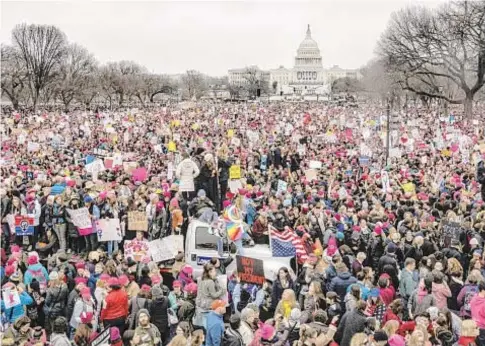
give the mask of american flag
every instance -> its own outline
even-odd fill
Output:
[[[269,224],[269,230],[271,241],[272,253],[274,257],[291,257],[296,255],[300,263],[305,262],[308,256],[304,247],[302,241],[295,232],[288,227],[285,227],[284,231],[280,232]]]

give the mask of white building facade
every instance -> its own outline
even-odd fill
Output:
[[[330,88],[333,81],[339,78],[349,77],[358,78],[360,75],[357,70],[346,70],[336,66],[329,69],[324,69],[322,58],[317,42],[312,38],[311,34],[310,25],[308,25],[305,38],[298,47],[293,68],[286,68],[281,66],[277,69],[268,70],[269,78],[269,89],[272,94],[281,95],[300,95],[304,96],[321,95],[326,95],[330,93]],[[244,73],[245,69],[234,69],[229,71],[228,79],[230,84],[241,86],[245,84]]]

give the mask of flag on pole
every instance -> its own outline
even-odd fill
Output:
[[[270,233],[272,253],[274,257],[291,257],[296,255],[300,263],[304,262],[308,257],[308,256],[301,240],[294,231],[287,227],[281,232],[269,225],[269,233]]]

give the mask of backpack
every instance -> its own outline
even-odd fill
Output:
[[[222,345],[235,346],[242,346],[244,345],[242,337],[238,331],[233,330],[230,328],[226,328],[226,329],[223,334],[222,343]]]
[[[469,316],[471,316],[471,301],[473,298],[478,292],[478,288],[476,286],[474,287],[470,287],[467,291],[464,296],[463,303],[463,308],[465,313]]]
[[[32,278],[32,279],[36,279],[39,283],[40,289],[41,294],[45,294],[47,290],[47,281],[44,275],[43,274],[41,269],[39,269],[35,270],[30,268],[26,271],[31,274]]]

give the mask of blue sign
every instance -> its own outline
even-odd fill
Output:
[[[15,228],[16,236],[29,236],[34,234],[34,218],[32,217],[23,216],[19,216],[15,218]]]
[[[359,157],[359,164],[362,166],[369,166],[370,160],[370,158],[365,156],[361,156],[363,157]]]
[[[197,265],[202,265],[202,266],[209,262],[213,257],[199,256],[197,256]],[[220,261],[224,260],[224,258],[219,258]]]

